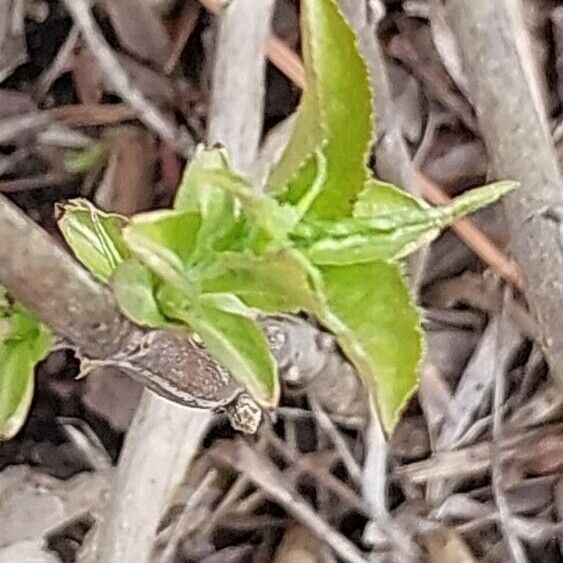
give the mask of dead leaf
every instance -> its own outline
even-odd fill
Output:
[[[0,548],[28,540],[36,541],[57,529],[87,514],[99,505],[108,486],[107,476],[100,473],[83,473],[65,481],[59,480],[33,470],[25,466],[11,466],[0,473]]]
[[[0,563],[60,563],[60,559],[53,553],[45,550],[44,542],[41,540],[25,540],[0,549]]]

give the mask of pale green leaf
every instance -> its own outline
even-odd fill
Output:
[[[278,246],[285,241],[287,234],[298,220],[297,212],[290,207],[281,205],[274,199],[259,193],[247,180],[231,169],[225,149],[219,148],[203,149],[199,148],[186,170],[175,199],[174,209],[201,213],[202,223],[197,239],[196,248],[191,260],[192,264],[204,261],[212,261],[214,252],[223,250],[262,249],[275,242]]]
[[[0,340],[0,440],[8,440],[16,434],[24,423],[31,403],[34,387],[34,369],[36,364],[45,357],[52,345],[53,337],[47,328],[28,314],[22,307],[16,304],[4,320],[10,324],[8,330],[4,331]]]
[[[303,0],[301,7],[301,22],[303,53],[306,72],[306,85],[298,113],[296,127],[282,158],[272,172],[268,183],[271,190],[282,193],[283,200],[296,204],[313,184],[319,173],[313,153],[320,148],[326,158],[326,179],[322,190],[311,205],[308,215],[317,218],[330,219],[351,214],[353,204],[367,177],[367,160],[372,137],[372,100],[367,67],[359,52],[357,38],[340,11],[335,0]]]
[[[232,293],[209,293],[211,294],[200,295],[196,306],[202,306],[214,308],[230,314],[241,316],[252,320],[256,320],[258,313],[257,309],[252,308],[243,302],[239,297]]]
[[[214,205],[214,200],[217,192],[224,193],[230,185],[244,184],[247,182],[231,168],[226,150],[222,148],[215,147],[207,149],[199,145],[185,171],[174,200],[174,209],[180,211],[201,212],[204,216],[208,214],[209,208]]]
[[[263,408],[270,409],[277,405],[279,398],[279,383],[276,363],[272,356],[265,336],[242,303],[235,305],[231,298],[225,299],[224,295],[217,299],[213,296],[205,296],[192,303],[190,307],[179,307],[179,301],[171,300],[164,304],[166,315],[186,324],[199,335],[211,354],[223,367],[227,369],[235,380],[244,387]],[[239,310],[244,314],[236,314]]]
[[[282,250],[258,256],[239,253],[224,253],[219,256],[216,263],[217,270],[214,276],[202,281],[202,292],[229,292],[237,295],[248,305],[270,313],[297,313],[301,311],[315,312],[319,306],[318,299],[308,274],[296,253],[290,250]]]
[[[380,261],[374,261],[369,263],[343,266],[324,266],[319,269],[327,301],[326,309],[320,319],[336,336],[343,350],[367,385],[386,429],[392,432],[403,409],[417,388],[418,380],[418,368],[423,348],[419,315],[398,265]]]
[[[199,146],[186,169],[175,197],[174,208],[179,211],[186,211],[200,213],[202,220],[195,247],[191,259],[191,263],[197,263],[203,260],[212,260],[214,251],[229,247],[236,239],[239,232],[239,212],[233,195],[227,187],[234,184],[243,186],[246,182],[231,169],[226,152],[223,148],[215,148],[205,149]]]
[[[121,311],[130,319],[139,325],[151,327],[159,327],[165,324],[166,320],[160,311],[155,297],[156,281],[152,272],[143,264],[135,258],[130,258],[118,265],[110,280],[112,290]]]
[[[76,174],[82,174],[87,173],[102,167],[107,159],[110,146],[106,141],[93,141],[82,150],[74,151],[68,151],[64,159],[64,167],[68,172]]]
[[[176,287],[188,292],[193,291],[188,278],[187,265],[194,250],[201,223],[201,217],[199,213],[170,210],[162,210],[145,213],[135,216],[123,231],[124,240],[132,253],[154,272],[157,276]]]
[[[438,236],[441,230],[460,218],[480,208],[493,202],[517,186],[515,182],[500,182],[468,191],[445,206],[431,207],[424,202],[420,201],[388,184],[376,182],[369,182],[368,187],[361,195],[356,205],[354,218],[344,218],[338,221],[311,220],[297,226],[293,234],[294,241],[307,255],[311,261],[317,264],[350,264],[371,261],[375,259],[389,259],[398,260],[406,256]]]
[[[58,225],[66,241],[79,261],[98,278],[106,282],[119,263],[130,256],[122,237],[122,230],[127,223],[127,219],[119,215],[104,213],[92,205],[89,201],[82,199],[76,199],[60,206],[62,213],[58,221]]]
[[[353,217],[360,218],[377,219],[381,221],[380,226],[381,230],[389,230],[399,227],[406,222],[411,214],[416,214],[428,210],[431,206],[423,200],[415,197],[392,184],[372,178],[367,181],[354,206]]]

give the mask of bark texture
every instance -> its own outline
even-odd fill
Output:
[[[525,276],[525,290],[541,328],[544,348],[553,373],[563,383],[563,339],[560,334],[563,323],[563,185],[533,62],[533,58],[519,0],[448,0],[446,6],[451,24],[459,43],[470,92],[490,158],[494,178],[519,180],[521,187],[504,199],[510,233],[511,248]]]

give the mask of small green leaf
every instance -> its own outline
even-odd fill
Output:
[[[252,318],[253,313],[240,302],[235,306],[234,298],[223,295],[218,298],[214,296],[203,296],[188,308],[170,307],[174,301],[168,303],[164,314],[186,324],[198,334],[216,360],[230,372],[234,379],[244,387],[263,408],[270,409],[277,405],[279,398],[279,383],[276,363],[271,354],[266,337]]]
[[[305,252],[312,262],[323,265],[334,264],[350,264],[371,261],[377,259],[388,259],[399,260],[437,237],[442,229],[462,217],[483,206],[490,204],[509,191],[515,188],[517,184],[513,182],[500,182],[469,191],[455,199],[447,205],[438,207],[431,207],[424,202],[416,199],[391,185],[370,180],[367,188],[360,196],[355,208],[355,218],[346,218],[336,221],[311,220],[297,226],[293,234],[293,238],[298,246]]]
[[[207,149],[199,145],[185,171],[174,200],[174,209],[179,211],[200,212],[205,216],[208,212],[209,208],[214,205],[214,200],[217,192],[224,193],[230,185],[246,184],[245,180],[230,167],[227,153],[225,149],[216,147]]]
[[[36,364],[45,357],[52,345],[53,339],[51,333],[45,326],[34,319],[20,306],[16,304],[4,321],[9,323],[8,330],[2,332],[2,336],[0,340],[0,440],[7,440],[13,437],[19,430],[25,421],[32,400],[34,385],[34,369]]]
[[[327,301],[326,309],[320,319],[336,336],[344,352],[356,367],[369,389],[385,428],[390,432],[394,428],[404,407],[417,388],[418,380],[418,368],[422,352],[422,337],[419,315],[413,303],[399,266],[382,261],[344,266],[327,266],[319,268]]]
[[[245,184],[245,181],[230,168],[226,151],[221,148],[204,149],[201,145],[196,151],[185,172],[175,197],[174,208],[179,211],[197,212],[201,214],[202,222],[191,259],[193,264],[206,260],[212,260],[214,251],[227,248],[236,241],[240,220],[239,213],[233,195],[227,187],[234,184]]]
[[[193,291],[188,278],[187,266],[197,241],[197,237],[201,223],[201,217],[199,213],[178,211],[163,210],[140,214],[134,217],[123,232],[124,239],[131,252],[155,273],[159,277],[176,287],[188,292]]]
[[[294,210],[288,206],[282,206],[274,199],[257,192],[247,180],[231,169],[225,149],[219,148],[205,149],[199,148],[186,171],[176,196],[175,203],[175,210],[198,212],[203,216],[195,251],[192,256],[191,264],[213,261],[213,253],[217,251],[247,249],[262,250],[275,242],[278,246],[286,240],[286,236],[298,219]]]
[[[108,157],[109,145],[106,141],[93,141],[82,150],[74,151],[70,151],[65,155],[64,166],[68,172],[76,174],[84,174],[102,167]]]
[[[350,215],[353,204],[367,177],[367,158],[372,139],[372,100],[367,67],[359,52],[357,38],[340,11],[335,0],[303,0],[301,7],[301,22],[303,53],[306,72],[306,85],[298,113],[296,127],[282,158],[272,172],[268,183],[271,190],[282,194],[282,199],[295,205],[313,184],[318,172],[313,155],[314,151],[321,149],[326,158],[327,173],[323,188],[311,206],[308,216],[327,219]]]
[[[98,278],[106,282],[119,263],[130,256],[122,237],[122,230],[127,223],[127,219],[119,215],[104,213],[92,205],[89,201],[82,199],[76,199],[60,206],[62,214],[58,220],[58,225],[66,241],[79,261]]]
[[[112,289],[120,310],[130,319],[137,324],[155,328],[164,325],[166,321],[159,309],[155,296],[156,281],[151,271],[143,264],[135,258],[130,258],[118,265],[110,280]]]
[[[411,214],[415,214],[428,210],[431,206],[423,200],[417,198],[389,183],[372,178],[367,181],[354,206],[353,217],[360,218],[377,219],[381,221],[380,230],[390,230],[401,226],[408,221]]]
[[[297,313],[301,311],[314,312],[318,310],[319,303],[307,271],[303,267],[297,254],[287,249],[258,256],[239,253],[222,253],[216,262],[217,274],[211,278],[202,281],[202,292],[227,292],[235,294],[248,305],[270,313]]]
[[[354,218],[371,219],[379,230],[390,230],[417,223],[430,223],[438,228],[443,228],[460,218],[494,202],[518,186],[518,182],[508,181],[500,181],[470,190],[457,197],[447,204],[442,206],[432,207],[423,200],[418,199],[390,184],[371,179],[359,197],[354,208]]]
[[[257,310],[248,306],[238,297],[232,293],[210,293],[212,294],[201,295],[198,300],[196,307],[203,305],[206,307],[212,307],[221,311],[253,320],[257,319],[258,314]]]

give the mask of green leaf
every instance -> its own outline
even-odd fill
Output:
[[[423,200],[417,198],[389,183],[372,178],[367,181],[354,206],[353,217],[360,218],[379,219],[381,223],[381,230],[389,230],[399,227],[407,221],[410,215],[428,210],[432,207]]]
[[[303,53],[306,72],[306,85],[298,113],[296,127],[281,160],[272,172],[268,183],[271,190],[284,193],[283,200],[296,204],[313,184],[318,172],[313,154],[315,150],[321,149],[327,160],[327,174],[323,189],[311,206],[308,215],[312,217],[330,219],[351,214],[353,204],[367,177],[367,160],[372,137],[372,100],[367,67],[359,52],[357,38],[340,11],[335,0],[303,0],[301,7],[301,22]]]
[[[248,305],[270,313],[297,313],[301,311],[316,312],[319,307],[319,302],[308,273],[303,267],[298,255],[290,250],[283,250],[259,256],[239,253],[224,253],[219,256],[216,264],[217,272],[213,277],[202,281],[202,292],[227,292],[235,294]]]
[[[2,332],[0,339],[0,440],[7,440],[15,436],[25,421],[32,400],[34,385],[34,369],[36,364],[44,358],[52,345],[53,339],[51,333],[44,325],[33,318],[20,306],[16,304],[3,321],[9,323],[8,330]]]
[[[174,200],[174,209],[179,211],[200,212],[205,216],[208,212],[209,208],[214,205],[214,199],[217,193],[224,194],[230,185],[244,184],[248,183],[230,167],[226,149],[216,147],[207,149],[202,146],[198,146],[193,157],[185,171]]]
[[[350,264],[371,261],[375,259],[388,259],[399,260],[438,236],[441,230],[458,219],[480,208],[493,202],[518,185],[513,182],[500,182],[469,191],[455,199],[447,205],[438,207],[431,207],[423,201],[418,200],[389,184],[374,181],[370,181],[365,191],[361,194],[355,207],[354,218],[346,218],[336,221],[311,220],[297,226],[293,234],[293,238],[299,248],[305,252],[312,262],[323,265],[334,264]]]
[[[256,191],[247,180],[231,169],[225,149],[219,148],[203,149],[199,147],[194,157],[187,168],[176,196],[174,205],[176,210],[199,212],[203,218],[191,264],[213,261],[213,254],[218,251],[230,250],[253,249],[261,251],[274,243],[278,246],[283,245],[287,234],[299,219],[295,210],[287,206],[280,205],[277,201]]]
[[[94,141],[83,149],[78,151],[68,151],[64,160],[64,167],[68,172],[76,174],[83,174],[99,168],[104,164],[107,158],[110,146],[106,141]]]
[[[423,347],[419,314],[413,302],[399,266],[382,261],[374,261],[369,263],[344,266],[326,266],[319,269],[327,301],[326,309],[320,319],[336,336],[343,350],[367,385],[385,428],[390,432],[394,428],[403,409],[417,388],[418,380],[418,369]]]
[[[279,381],[276,363],[271,354],[266,337],[253,319],[253,313],[233,296],[219,295],[201,296],[191,307],[180,307],[172,301],[164,304],[165,314],[186,324],[198,334],[216,360],[229,371],[235,380],[242,385],[263,408],[270,409],[277,405],[279,398]]]
[[[186,267],[195,248],[197,237],[201,224],[201,215],[196,212],[162,210],[136,215],[123,231],[123,236],[126,243],[131,252],[158,276],[170,284],[187,292],[193,292]]]
[[[130,319],[137,324],[155,328],[164,325],[166,321],[159,308],[155,297],[156,281],[151,271],[143,264],[135,258],[130,258],[121,263],[114,272],[110,280],[112,289],[120,310]]]
[[[516,188],[520,184],[512,181],[501,181],[470,190],[459,196],[446,205],[436,207],[432,207],[423,200],[414,197],[393,185],[375,180],[370,180],[356,202],[354,209],[354,217],[358,218],[371,219],[380,230],[388,230],[400,228],[405,225],[428,222],[439,228],[443,228],[458,219],[496,201],[507,193]]]
[[[106,283],[116,266],[130,255],[122,237],[122,230],[127,223],[127,219],[119,215],[104,213],[92,205],[89,201],[82,199],[76,199],[60,206],[62,214],[58,220],[58,225],[66,241],[79,261],[98,278]]]
[[[228,190],[228,186],[235,184],[242,184],[246,182],[230,168],[226,151],[221,148],[204,149],[201,145],[196,151],[185,172],[175,197],[174,208],[179,211],[199,212],[203,219],[191,259],[193,263],[211,259],[214,251],[228,248],[236,239],[238,225],[240,221],[233,194]]]

